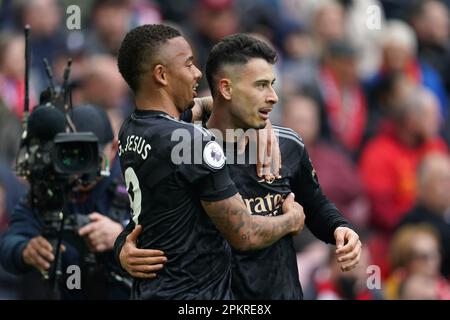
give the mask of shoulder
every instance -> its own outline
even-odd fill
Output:
[[[126,117],[122,123],[120,127],[118,136],[121,137],[127,130],[130,125],[131,119],[131,115],[127,117]]]
[[[188,123],[184,121],[176,119],[168,115],[164,114],[154,115],[150,117],[145,117],[141,116],[137,118],[133,113],[130,117],[125,120],[120,130],[119,139],[122,145],[129,145],[133,146],[133,143],[138,145],[141,138],[145,140],[145,143],[150,143],[154,149],[154,147],[171,149],[174,145],[181,141],[186,142],[191,142],[195,140],[204,140],[209,141],[213,138],[211,132],[204,128],[196,124]]]
[[[286,147],[292,151],[292,150],[296,149],[300,151],[303,151],[305,147],[303,140],[295,131],[289,128],[280,126],[272,125],[275,134],[279,139],[280,145],[280,149],[282,146]]]
[[[165,140],[170,140],[170,147],[166,150],[170,151],[172,161],[176,158],[175,162],[178,164],[196,164],[205,163],[213,169],[219,169],[223,167],[226,159],[221,145],[216,141],[216,138],[212,132],[198,124],[189,123],[169,117],[170,116],[160,115],[165,119],[171,123],[176,125],[176,129],[170,132],[170,138],[166,138]]]
[[[295,172],[300,168],[303,157],[304,158],[306,150],[304,143],[301,137],[293,130],[289,128],[278,126],[273,126],[274,132],[278,139],[279,143],[279,148],[281,153],[282,165],[288,167]]]
[[[162,114],[157,117],[164,123],[163,131],[172,135],[179,135],[183,133],[183,132],[187,132],[191,134],[191,138],[193,139],[198,136],[201,137],[206,137],[211,138],[213,135],[208,129],[204,128],[198,124],[191,123],[176,119],[168,115]]]

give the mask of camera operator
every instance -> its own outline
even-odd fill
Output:
[[[72,237],[62,237],[61,254],[61,278],[58,283],[61,299],[127,299],[129,295],[129,288],[121,276],[120,271],[113,259],[112,250],[115,240],[129,216],[126,190],[121,192],[124,187],[122,183],[119,162],[117,158],[117,144],[108,117],[104,111],[89,105],[74,108],[71,115],[78,132],[92,131],[98,138],[99,150],[103,156],[103,171],[111,170],[108,177],[97,177],[90,184],[73,187],[67,196],[68,201],[65,222],[73,225]],[[14,210],[11,219],[9,229],[0,242],[0,262],[7,271],[18,274],[24,274],[36,269],[42,273],[49,270],[51,263],[55,261],[56,251],[42,233],[42,225],[38,213],[30,203],[30,195],[24,197]],[[50,117],[40,125],[47,130],[43,135],[50,141],[58,132],[64,131],[64,117],[62,118],[63,130],[56,128],[60,121]],[[66,280],[72,275],[67,271],[70,265],[80,266],[81,288],[69,288]]]

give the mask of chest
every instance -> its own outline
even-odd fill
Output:
[[[254,214],[266,216],[273,216],[281,214],[281,208],[284,198],[291,192],[290,177],[290,170],[286,167],[281,169],[281,178],[271,181],[267,181],[261,178],[256,175],[256,165],[229,165],[230,175],[243,199],[248,209]]]

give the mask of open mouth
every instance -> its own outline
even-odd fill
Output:
[[[198,96],[198,94],[197,89],[199,85],[197,82],[193,87],[193,94],[194,98]]]
[[[259,110],[259,114],[261,118],[265,120],[269,119],[269,115],[272,110],[272,108],[263,108]]]

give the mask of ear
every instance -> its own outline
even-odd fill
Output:
[[[167,74],[166,69],[163,65],[159,64],[156,64],[153,70],[153,75],[155,79],[156,83],[158,83],[164,86],[165,86],[168,84],[167,79]]]
[[[225,100],[231,100],[232,96],[232,84],[230,79],[226,78],[222,78],[219,82],[219,86],[218,89],[220,93]]]

